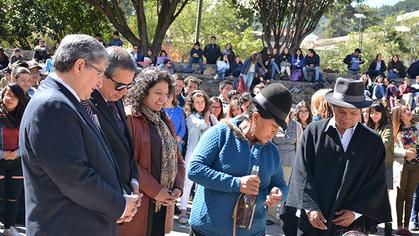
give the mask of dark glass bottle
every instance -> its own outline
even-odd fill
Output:
[[[256,207],[256,200],[257,196],[254,195],[242,194],[239,197],[237,205],[237,211],[236,226],[240,228],[249,229],[251,228],[252,223],[254,214]],[[258,175],[259,171],[259,166],[254,165],[252,168],[251,175]]]

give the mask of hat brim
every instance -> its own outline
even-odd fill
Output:
[[[286,130],[287,128],[287,123],[282,119],[276,116],[262,105],[256,100],[253,98],[252,100],[254,104],[257,108],[258,112],[262,114],[262,116],[267,116],[274,120],[283,130]]]
[[[365,95],[364,94],[365,97],[363,102],[347,102],[337,98],[333,97],[333,91],[329,91],[329,92],[325,94],[326,101],[334,105],[347,108],[354,108],[359,109],[368,107],[372,105],[372,99]]]

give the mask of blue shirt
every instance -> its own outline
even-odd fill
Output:
[[[351,61],[350,70],[357,71],[361,70],[360,69],[360,61],[358,57],[353,56],[351,59]]]
[[[164,110],[166,113],[170,118],[175,128],[177,137],[178,136],[181,137],[181,141],[182,140],[186,132],[186,127],[185,114],[182,108],[178,106],[177,106],[173,108],[164,108]],[[181,143],[182,141],[179,142],[179,146],[181,149]]]
[[[254,164],[259,166],[260,187],[256,202],[256,207],[252,227],[248,230],[237,228],[237,236],[259,236],[265,234],[267,209],[263,206],[267,196],[273,187],[279,187],[283,196],[282,201],[286,200],[288,189],[284,180],[278,151],[272,141],[266,144],[256,143],[250,149],[248,140],[237,134],[242,132],[236,127],[235,129],[224,123],[220,123],[206,131],[201,137],[191,158],[187,171],[189,179],[200,185],[194,199],[191,212],[190,223],[195,230],[204,235],[212,235],[217,236],[232,235],[233,231],[233,211],[237,200],[240,194],[240,177],[249,175]],[[236,126],[239,122],[238,119],[232,119],[232,126]]]

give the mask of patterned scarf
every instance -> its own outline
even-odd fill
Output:
[[[177,152],[177,144],[176,140],[172,135],[169,128],[162,118],[160,112],[155,112],[145,106],[142,106],[142,112],[152,123],[156,125],[158,133],[161,138],[162,142],[162,149],[161,172],[160,183],[162,187],[169,189],[173,188],[178,169]],[[160,204],[156,204],[156,213],[160,210],[161,206]]]

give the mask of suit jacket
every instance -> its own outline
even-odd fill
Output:
[[[125,111],[121,100],[115,102],[118,112],[124,126],[125,133],[120,130],[115,119],[113,111],[98,90],[95,90],[92,94],[91,100],[97,110],[97,116],[102,130],[111,148],[114,155],[115,161],[118,165],[119,169],[120,179],[124,185],[125,191],[130,190],[130,182],[132,178],[138,179],[138,172],[136,164],[133,158],[133,147],[131,135],[127,123]]]
[[[113,155],[109,146],[101,133],[74,95],[63,85],[49,76],[39,88],[37,93],[31,100],[27,107],[22,120],[20,132],[20,145],[22,156],[26,206],[26,232],[27,236],[40,235],[99,235],[117,235],[118,228],[115,222],[123,214],[125,207],[125,201],[118,176],[117,166],[113,159]]]

